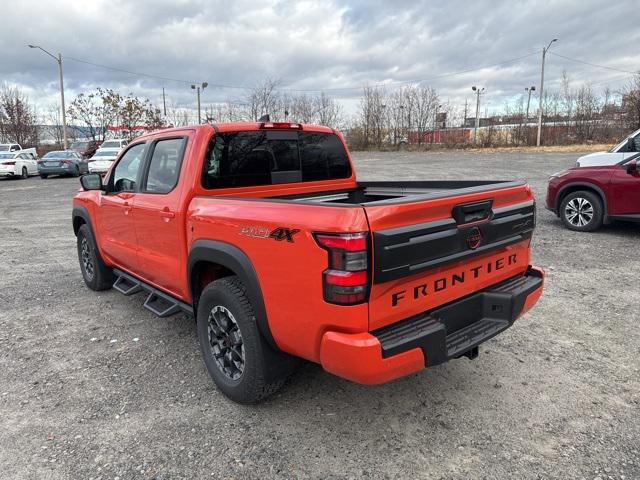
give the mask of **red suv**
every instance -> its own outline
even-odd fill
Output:
[[[549,179],[546,207],[558,215],[569,229],[579,231],[593,231],[612,220],[619,220],[640,222],[640,153],[615,165],[571,168],[552,175]]]

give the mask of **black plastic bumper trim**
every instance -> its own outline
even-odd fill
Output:
[[[538,271],[530,269],[523,275],[518,275],[479,292],[432,310],[371,332],[381,342],[383,359],[416,348],[422,348],[425,358],[426,366],[433,366],[463,355],[494,336],[510,327],[522,311],[527,297],[543,285],[543,277]]]

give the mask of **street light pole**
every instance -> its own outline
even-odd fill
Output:
[[[472,86],[472,90],[476,93],[477,98],[476,105],[476,114],[475,118],[474,137],[474,146],[477,142],[477,131],[479,127],[479,118],[480,100],[480,96],[484,91],[484,87],[480,87]]]
[[[203,91],[208,85],[207,81],[202,83],[203,84],[197,85],[193,84],[192,83],[191,88],[196,90],[197,92],[197,106],[198,124],[201,124],[201,104],[200,97],[201,87]]]
[[[537,140],[536,145],[539,147],[541,143],[541,131],[542,127],[543,107],[543,97],[544,75],[544,71],[546,54],[551,46],[551,44],[557,41],[557,39],[553,39],[547,46],[548,47],[543,48],[542,55],[541,78],[540,84],[539,101],[538,124],[537,136]]]
[[[35,45],[28,45],[29,48],[34,48],[39,49],[54,59],[58,63],[59,69],[59,76],[60,90],[62,115],[63,131],[63,147],[65,150],[68,148],[67,131],[66,117],[65,104],[64,93],[63,72],[62,57],[60,53],[56,56],[39,46]]]
[[[528,100],[527,104],[525,121],[528,125],[529,112],[531,96],[532,91],[535,91],[535,86],[530,86],[532,87],[526,87],[525,90],[528,91]]]

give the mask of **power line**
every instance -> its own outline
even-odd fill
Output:
[[[71,57],[63,57],[67,60],[70,60],[81,63],[86,64],[105,69],[133,75],[180,83],[187,84],[199,84],[201,82],[178,79],[151,74],[140,72],[136,72],[116,67],[109,66]],[[247,89],[250,87],[243,87],[209,83],[209,87],[237,89]]]
[[[633,75],[634,74],[638,73],[638,71],[629,71],[620,69],[613,67],[592,63],[577,59],[562,55],[555,52],[547,52],[552,55],[563,58],[570,61],[599,68],[601,68],[616,71]]]
[[[532,52],[521,56],[495,63],[458,71],[445,73],[426,78],[373,84],[372,87],[383,87],[425,82],[437,79],[460,75],[507,64],[512,63],[537,54],[537,52]],[[162,76],[141,72],[137,72],[129,70],[96,63],[72,57],[65,57],[65,59],[105,69],[138,76],[192,85],[199,82]],[[314,89],[300,89],[286,88],[286,84],[284,88],[277,88],[275,90],[305,93],[330,91],[343,92],[363,89],[362,85],[358,86],[344,87],[338,87]],[[253,87],[223,84],[215,84],[209,83],[209,86],[224,89],[230,89],[249,90]]]
[[[506,64],[515,62],[528,57],[538,54],[538,52],[536,51],[521,56],[496,63],[473,68],[454,72],[450,72],[433,76],[427,78],[410,80],[382,83],[371,85],[374,87],[380,87],[416,83],[420,83],[446,77],[455,76],[473,72]],[[362,89],[362,85],[357,87],[351,87],[316,89],[290,89],[291,91],[302,92],[315,92],[336,91],[357,90]]]

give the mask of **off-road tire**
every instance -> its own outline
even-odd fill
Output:
[[[200,344],[206,367],[219,390],[233,401],[244,404],[258,403],[280,389],[297,363],[295,358],[281,352],[276,352],[266,341],[259,330],[254,311],[246,292],[246,288],[236,275],[216,280],[205,287],[198,301],[197,316],[197,328]],[[239,343],[232,343],[236,351],[242,345],[243,361],[243,369],[238,378],[234,378],[223,370],[224,366],[219,363],[214,354],[216,343],[209,322],[215,322],[212,316],[215,309],[221,308],[232,316],[235,330],[240,334]],[[223,357],[217,349],[218,357],[223,362]]]
[[[596,230],[602,226],[604,218],[604,211],[602,201],[598,195],[589,191],[576,191],[570,193],[562,200],[559,210],[559,215],[565,226],[571,230],[583,232],[590,232]]]
[[[85,224],[79,228],[77,236],[77,249],[81,272],[85,283],[91,290],[98,291],[109,289],[113,286],[113,274],[110,268],[106,266],[101,257],[96,245],[95,239],[89,225]],[[90,262],[91,268],[90,267],[85,262]]]

